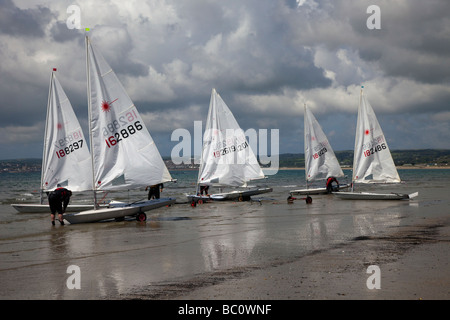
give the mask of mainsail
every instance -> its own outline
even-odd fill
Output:
[[[215,89],[212,89],[209,110],[203,140],[203,146],[200,169],[198,179],[198,183],[202,185],[221,186],[232,186],[234,187],[245,186],[248,181],[264,178],[264,174],[247,140],[244,132],[240,127],[230,110]]]
[[[321,179],[325,179],[331,176],[338,177],[344,176],[343,172],[332,148],[328,141],[328,140],[321,127],[312,113],[305,105],[304,108],[304,130],[305,162],[305,172],[307,185],[309,182]]]
[[[87,142],[84,137],[83,132],[71,104],[55,74],[56,70],[54,68],[51,76],[50,83],[44,144],[42,169],[41,180],[41,190],[46,191],[54,190],[59,184],[73,191],[79,191],[92,190],[92,172],[91,159]]]
[[[355,142],[353,166],[353,182],[362,183],[397,183],[401,181],[390,152],[387,142],[373,110],[365,96],[361,87],[360,102],[358,112],[358,116]]]
[[[104,58],[92,45],[90,39],[86,36],[87,59],[88,89],[91,139],[91,149],[93,160],[93,178],[94,190],[131,189],[171,181],[171,176],[159,152],[136,107],[133,103],[114,72]]]

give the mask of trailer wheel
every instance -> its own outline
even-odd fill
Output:
[[[197,203],[199,204],[203,204],[203,200],[201,199],[199,199]]]
[[[145,213],[143,212],[141,212],[137,214],[136,219],[138,221],[142,222],[146,221],[147,217]]]

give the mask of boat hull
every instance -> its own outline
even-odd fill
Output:
[[[207,196],[189,195],[188,197],[189,201],[196,201],[201,200],[205,201],[210,200],[216,201],[239,200],[249,200],[249,197],[260,194],[268,193],[274,190],[271,188],[254,188],[256,189],[242,190],[237,190],[229,192],[213,194],[212,193],[209,197]]]
[[[174,204],[177,199],[171,198],[165,198],[161,199],[157,199],[145,201],[142,201],[130,204],[121,202],[114,202],[110,203],[109,207],[94,210],[90,210],[74,213],[66,214],[62,217],[72,224],[97,222],[105,220],[116,219],[123,218],[127,216],[135,216],[140,213],[165,206]]]
[[[202,200],[204,202],[211,200],[210,196],[201,195],[203,196],[197,195],[188,195],[187,197],[189,201],[194,201],[199,202],[197,201]]]
[[[290,193],[292,195],[313,195],[328,194],[327,189],[324,187],[320,187],[322,188],[312,188],[295,190],[291,190]],[[340,185],[339,188],[335,187],[333,187],[333,192],[336,192],[342,189],[346,189],[350,187],[351,186],[347,184],[345,185]]]
[[[341,199],[346,200],[403,200],[412,199],[413,197],[417,195],[418,194],[414,194],[408,195],[410,194],[388,193],[384,194],[380,193],[358,192],[337,192],[332,194]]]
[[[16,210],[21,213],[50,213],[50,209],[48,204],[11,204],[12,207]],[[95,207],[93,205],[85,204],[69,204],[67,208],[66,207],[66,212],[76,212],[88,210],[92,209]]]

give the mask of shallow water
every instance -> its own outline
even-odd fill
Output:
[[[176,205],[149,211],[147,222],[129,221],[71,225],[51,227],[49,214],[17,214],[9,204],[21,201],[38,202],[39,174],[0,174],[0,299],[97,299],[115,297],[141,286],[191,277],[200,273],[241,267],[264,266],[279,261],[285,261],[346,242],[356,237],[388,232],[398,226],[413,223],[425,217],[447,215],[450,170],[399,170],[403,183],[399,185],[364,186],[359,189],[411,193],[419,190],[419,198],[408,201],[352,201],[340,200],[331,195],[313,196],[313,203],[308,205],[301,199],[289,205],[286,200],[289,190],[304,187],[304,170],[280,170],[278,174],[267,179],[264,184],[274,188],[274,192],[262,195],[249,202],[215,202],[191,207],[184,196],[195,189],[196,171],[175,171],[171,174],[179,182],[166,184],[161,197],[177,197]],[[81,289],[68,289],[66,282],[70,275],[66,269],[72,265],[79,266],[81,274]],[[106,199],[138,200],[147,197],[144,190],[108,194]],[[90,193],[73,196],[73,202],[90,202]]]

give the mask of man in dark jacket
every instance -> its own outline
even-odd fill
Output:
[[[162,183],[146,187],[145,191],[149,190],[148,196],[148,200],[155,199],[160,199],[160,192],[164,191],[163,190],[163,185]]]
[[[336,178],[331,176],[332,177],[328,177],[326,184],[326,188],[328,193],[332,193],[331,192],[336,190],[333,189],[339,188],[339,183]],[[333,182],[334,182],[338,185],[336,187],[332,186]]]
[[[72,192],[65,188],[63,188],[58,185],[58,188],[48,194],[48,199],[51,212],[51,219],[52,225],[55,225],[55,213],[58,212],[58,218],[61,225],[64,225],[63,217],[63,213],[64,213],[69,203]]]

